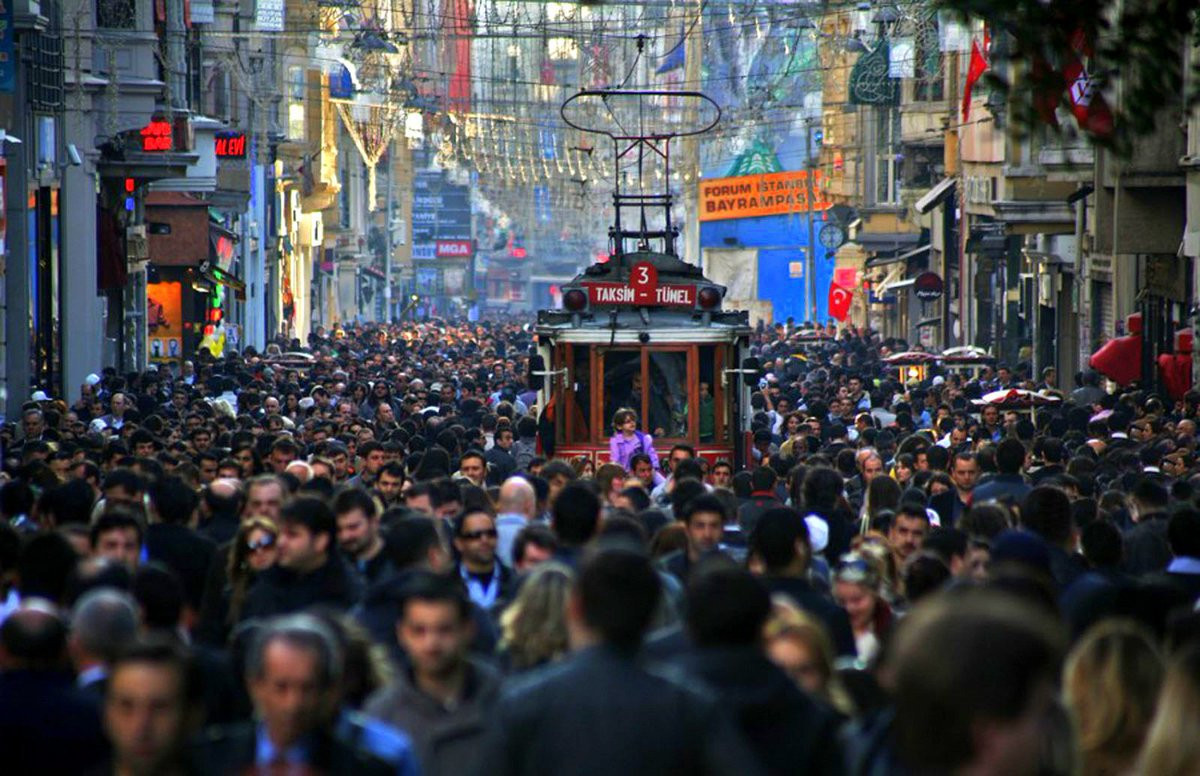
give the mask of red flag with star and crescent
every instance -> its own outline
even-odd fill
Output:
[[[845,321],[850,309],[853,294],[852,291],[834,283],[831,283],[829,293],[828,304],[830,316],[839,321]]]

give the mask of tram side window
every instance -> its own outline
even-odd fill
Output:
[[[635,350],[611,350],[603,354],[603,365],[604,415],[602,422],[610,426],[602,436],[612,435],[611,421],[618,409],[629,408],[637,412],[640,424],[644,426],[645,415],[642,400],[641,353]]]
[[[585,345],[575,345],[573,349],[572,382],[572,396],[571,411],[573,415],[573,442],[590,439],[590,403],[591,375],[589,347]]]
[[[717,366],[715,362],[715,346],[706,345],[699,348],[699,387],[698,411],[695,415],[698,423],[698,438],[701,443],[709,443],[715,440],[716,416],[717,410],[714,395],[714,389],[717,378]],[[689,417],[693,414],[689,411]]]
[[[648,352],[649,398],[649,430],[656,438],[686,438],[688,434],[688,419],[687,406],[688,392],[687,369],[687,354],[683,352]]]

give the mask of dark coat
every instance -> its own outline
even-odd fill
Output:
[[[1126,570],[1135,576],[1164,572],[1172,557],[1167,537],[1168,520],[1166,514],[1156,513],[1142,517],[1139,521],[1124,537],[1124,561]]]
[[[484,456],[488,464],[487,481],[489,485],[500,485],[517,471],[517,461],[513,453],[494,446],[485,452]]]
[[[362,599],[364,590],[362,581],[337,553],[333,553],[322,567],[311,573],[302,575],[277,565],[263,572],[257,579],[247,595],[241,619],[269,617],[297,612],[314,605],[327,605],[339,609],[350,609]]]
[[[42,671],[11,670],[0,673],[0,769],[6,775],[19,776],[38,774],[73,776],[101,766],[108,756],[108,745],[102,730],[99,704],[75,686],[74,679],[69,673]]]
[[[514,681],[503,693],[494,711],[480,773],[491,776],[526,775],[584,776],[618,774],[622,776],[669,776],[673,774],[725,774],[747,776],[761,772],[751,751],[712,697],[686,684],[683,679],[641,666],[633,657],[610,647],[599,645]]]
[[[968,505],[963,503],[959,497],[957,489],[951,488],[950,490],[932,497],[928,505],[938,514],[943,528],[954,528],[957,521],[966,510]]]
[[[222,545],[234,539],[240,526],[240,516],[235,513],[215,513],[198,527],[199,533],[211,539],[218,545]]]
[[[824,624],[838,655],[853,657],[858,653],[852,629],[846,611],[831,600],[813,588],[807,580],[796,577],[769,577],[763,579],[768,591],[773,594],[778,593],[786,595],[801,609],[820,619]]]
[[[982,503],[988,501],[1000,501],[1019,506],[1032,489],[1023,476],[1019,474],[997,474],[978,484],[972,495],[972,503]]]
[[[736,724],[767,772],[773,774],[840,774],[841,756],[836,740],[840,720],[832,710],[808,696],[778,667],[767,659],[759,648],[701,649],[687,656],[682,663],[685,670],[699,677],[713,691],[721,705],[732,712]]]
[[[241,723],[230,726],[210,728],[197,742],[191,752],[191,772],[199,774],[239,774],[249,772],[256,764],[256,729],[253,723]],[[344,742],[322,731],[310,744],[311,760],[307,765],[316,773],[331,774],[349,774],[355,776],[383,776],[394,773],[387,764],[364,750]]]
[[[447,708],[415,687],[409,670],[400,671],[394,684],[381,690],[370,699],[364,709],[368,716],[384,721],[408,734],[413,740],[423,776],[455,776],[472,773],[486,764],[481,758],[480,744],[484,736],[489,715],[500,691],[500,675],[483,663],[473,662],[469,664],[462,701],[452,708]]]
[[[163,563],[178,575],[185,591],[186,602],[196,611],[200,610],[208,569],[217,550],[217,544],[210,538],[194,531],[188,525],[171,523],[157,523],[149,526],[146,531],[146,548],[149,559]]]

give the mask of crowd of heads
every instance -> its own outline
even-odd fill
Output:
[[[232,772],[273,751],[336,771],[384,765],[401,774],[554,771],[548,752],[522,738],[533,682],[552,697],[560,674],[599,648],[638,667],[673,663],[736,713],[711,712],[737,729],[725,754],[748,752],[750,767],[780,773],[779,754],[806,759],[815,773],[866,772],[887,759],[914,771],[1185,773],[1195,759],[1188,727],[1199,724],[1200,470],[1196,432],[1200,393],[1169,401],[1149,390],[1107,390],[1089,373],[1064,390],[1052,372],[1000,364],[971,374],[935,371],[910,383],[883,358],[906,345],[850,328],[815,345],[786,326],[760,328],[750,339],[764,372],[744,411],[747,449],[706,457],[687,440],[657,439],[627,407],[614,415],[610,455],[557,458],[542,394],[526,378],[535,336],[517,321],[356,326],[293,342],[124,375],[105,369],[64,400],[37,395],[0,434],[4,457],[0,502],[0,717],[25,709],[0,741],[49,740],[45,721],[58,718],[79,744],[53,754],[64,773],[110,763],[124,773]],[[1059,400],[1030,410],[978,403],[987,392],[1033,388]],[[605,697],[620,714],[618,674],[610,693],[581,691],[561,701],[573,710]],[[807,738],[768,717],[771,708],[807,731],[844,732]],[[33,751],[11,756],[15,773],[38,771]],[[506,771],[487,758],[498,752],[523,765]],[[706,709],[704,695],[677,688],[685,702]],[[22,706],[14,693],[38,693],[45,701]]]

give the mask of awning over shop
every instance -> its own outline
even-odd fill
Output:
[[[915,208],[920,214],[925,214],[937,207],[953,193],[956,179],[947,177],[933,187],[915,203]]]
[[[386,281],[386,276],[384,272],[373,266],[370,265],[360,266],[361,273],[380,281]]]
[[[899,253],[909,250],[918,245],[922,239],[922,234],[914,232],[860,232],[853,241],[867,251],[882,253],[888,252]]]
[[[941,317],[934,317],[932,318],[924,319],[916,323],[914,327],[918,329],[938,325],[941,323]]]
[[[867,260],[865,268],[873,268],[906,261],[926,253],[931,249],[930,244],[926,244],[917,248],[893,255],[879,255]]]
[[[887,280],[880,284],[876,292],[879,295],[884,295],[893,292],[898,289],[910,287],[915,284],[915,278],[906,278],[904,279],[899,279],[890,282]]]

